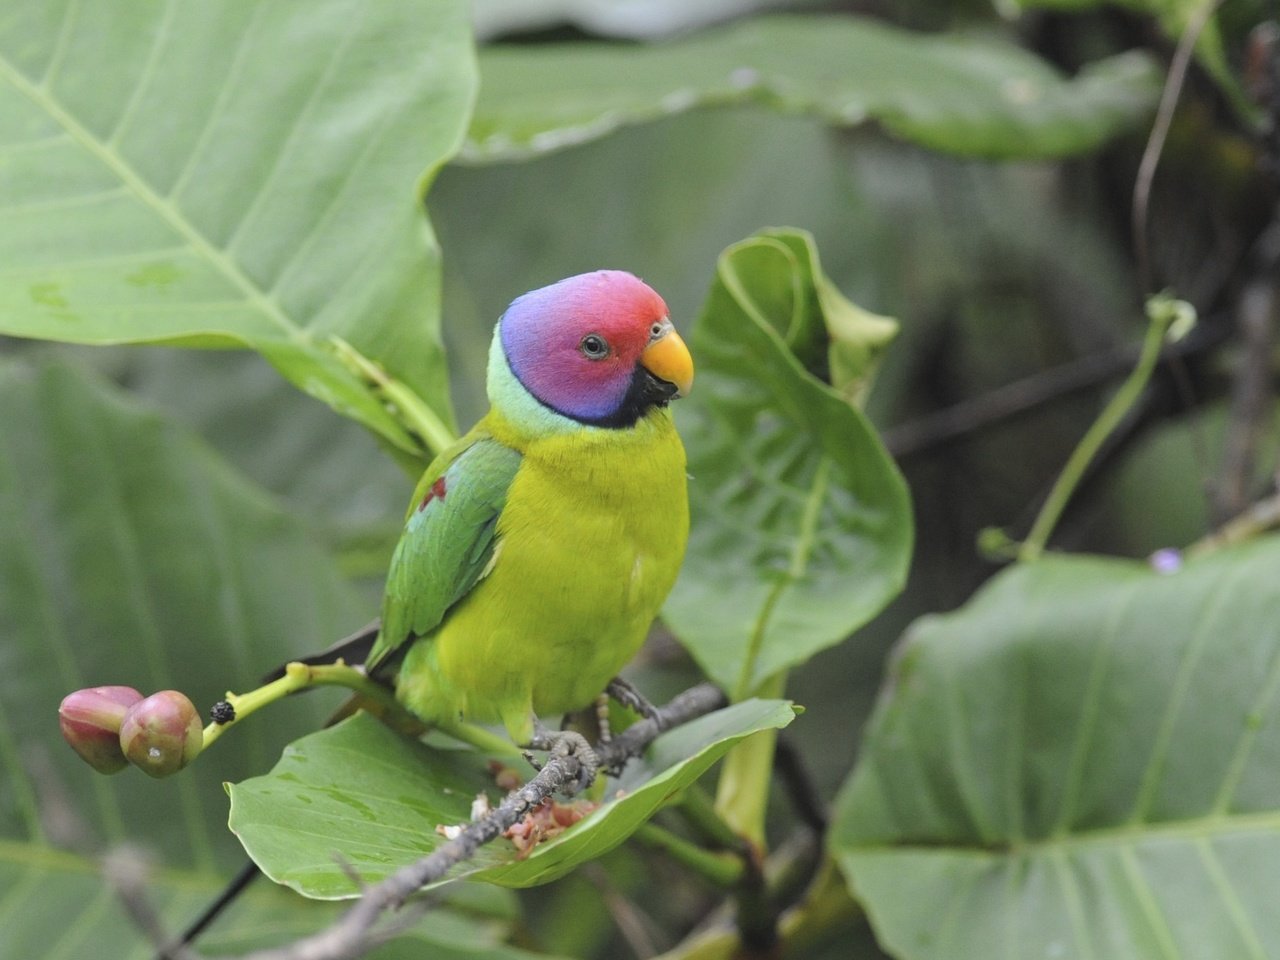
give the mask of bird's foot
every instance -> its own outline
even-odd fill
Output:
[[[650,719],[658,714],[658,709],[628,681],[620,677],[616,677],[611,680],[606,688],[606,693],[620,704],[638,713],[646,719]]]
[[[528,745],[530,748],[549,752],[552,756],[572,757],[578,761],[579,768],[571,793],[576,793],[588,787],[594,782],[601,765],[599,758],[585,737],[574,731],[547,731],[539,725]]]

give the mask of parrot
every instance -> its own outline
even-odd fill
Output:
[[[690,392],[694,363],[659,294],[624,270],[598,270],[562,280],[516,298],[497,321],[490,345],[486,383],[490,409],[469,432],[434,458],[415,487],[388,571],[380,619],[316,655],[297,658],[303,664],[363,661],[366,674],[393,687],[397,701],[426,725],[492,751],[505,752],[481,724],[501,724],[515,745],[528,745],[539,730],[538,715],[567,714],[592,705],[637,652],[681,569],[689,532],[686,455],[668,404]],[[179,938],[189,945],[260,872],[251,860]],[[356,706],[354,698],[329,721],[336,722]],[[264,684],[284,675],[283,665],[265,676]]]
[[[491,408],[470,431],[431,461],[413,493],[386,580],[380,627],[365,661],[366,674],[393,684],[397,700],[423,722],[448,732],[462,725],[500,724],[516,744],[528,744],[541,716],[569,713],[591,705],[638,651],[682,565],[689,529],[686,456],[668,404],[691,391],[694,364],[662,298],[642,280],[622,270],[600,270],[569,277],[517,297],[494,325],[485,384]]]

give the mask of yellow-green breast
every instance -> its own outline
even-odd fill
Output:
[[[426,719],[503,723],[518,743],[529,739],[531,712],[550,717],[587,706],[637,651],[676,578],[687,543],[688,523],[685,452],[666,408],[654,409],[629,429],[589,428],[532,439],[518,434],[500,414],[491,412],[484,423],[496,439],[520,451],[523,456],[497,525],[498,539],[491,572],[451,611],[435,634],[411,646],[400,671],[397,687],[400,700]]]

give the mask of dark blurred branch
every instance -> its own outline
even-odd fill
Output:
[[[887,448],[897,459],[913,456],[954,441],[1072,394],[1096,388],[1128,373],[1136,361],[1140,351],[1139,344],[1127,344],[1086,356],[1029,376],[939,411],[888,429],[883,433]],[[1215,348],[1230,334],[1229,326],[1211,317],[1202,322],[1184,340],[1165,346],[1161,360],[1198,356]]]
[[[182,932],[175,943],[184,944],[192,944],[221,913],[240,897],[243,893],[262,873],[254,861],[250,860],[244,864],[233,878],[220,892]]]
[[[776,747],[775,770],[789,797],[799,819],[821,838],[825,834],[827,827],[827,812],[817,789],[799,751],[791,740],[780,736]]]
[[[1132,233],[1141,292],[1145,295],[1154,293],[1147,236],[1148,212],[1152,183],[1186,77],[1196,43],[1209,20],[1218,7],[1220,0],[1205,0],[1192,14],[1180,38],[1171,62],[1153,126],[1141,159],[1135,182],[1132,205]]]
[[[1236,324],[1241,345],[1232,375],[1231,401],[1220,472],[1212,490],[1212,513],[1215,524],[1222,526],[1245,511],[1251,496],[1250,483],[1255,473],[1257,450],[1270,417],[1274,391],[1273,354],[1280,317],[1280,205],[1272,203],[1270,221],[1257,240],[1248,259],[1249,272],[1243,283],[1236,310]],[[1252,99],[1264,108],[1266,120],[1259,138],[1261,153],[1260,167],[1274,187],[1280,183],[1280,29],[1273,18],[1256,26],[1249,36],[1244,75],[1245,87]]]
[[[160,960],[200,960],[200,955],[184,943],[171,943],[158,914],[151,903],[146,890],[150,869],[145,857],[138,851],[129,847],[121,847],[109,852],[102,860],[102,876],[106,885],[117,897],[129,918],[157,950]]]
[[[597,889],[618,931],[636,956],[642,960],[656,956],[661,951],[658,942],[659,934],[653,921],[636,903],[618,890],[605,869],[597,861],[584,866],[583,873]]]
[[[781,911],[771,896],[766,880],[763,858],[754,846],[744,861],[744,871],[735,893],[736,907],[736,923],[742,948],[737,955],[744,960],[766,960],[775,956],[779,944],[778,921]]]
[[[1267,233],[1268,261],[1256,277],[1247,284],[1239,301],[1237,322],[1240,341],[1236,365],[1232,379],[1231,398],[1221,468],[1212,490],[1212,510],[1215,523],[1219,524],[1244,510],[1250,499],[1250,484],[1254,476],[1257,450],[1271,416],[1275,330],[1280,318],[1280,225],[1278,221]]]
[[[1211,552],[1216,549],[1245,541],[1269,530],[1280,527],[1280,472],[1275,479],[1276,491],[1253,505],[1237,516],[1228,521],[1211,534],[1188,547],[1185,552],[1186,556],[1191,557]]]

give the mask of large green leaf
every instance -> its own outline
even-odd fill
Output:
[[[425,400],[440,442],[451,420],[439,333],[439,255],[419,206],[424,180],[457,149],[476,85],[464,3],[459,0],[418,0],[395,4],[321,0],[306,5],[188,0],[118,6],[55,0],[33,4],[9,3],[0,14],[0,333],[84,343],[152,342],[203,347],[251,347],[266,356],[291,382],[413,453],[420,443],[341,356],[341,340],[382,366]]]
[[[888,949],[903,958],[1024,957],[1102,958],[1269,957],[1280,955],[1280,918],[1273,901],[1280,848],[1280,580],[1280,538],[1271,537],[1187,564],[1177,573],[1161,576],[1139,562],[1055,556],[1004,572],[957,613],[922,620],[903,643],[856,768],[840,802],[831,846]]]
[[[231,826],[265,874],[309,896],[328,899],[359,895],[346,864],[366,882],[374,882],[430,852],[444,842],[436,827],[467,823],[475,795],[487,792],[496,803],[501,797],[486,759],[473,751],[443,751],[403,737],[365,714],[291,744],[271,773],[231,786]],[[477,856],[452,878],[469,875],[511,887],[547,883],[615,847],[740,740],[756,732],[786,726],[795,714],[786,702],[752,700],[711,714],[664,734],[607,789],[611,799],[566,833],[538,845],[527,859],[518,860],[513,845],[505,839],[481,848]]]
[[[523,31],[551,29],[564,24],[572,24],[585,32],[601,36],[632,38],[666,36],[766,9],[801,5],[812,0],[701,0],[697,4],[684,0],[472,0],[472,18],[477,37],[483,39]]]
[[[92,846],[135,843],[155,854],[157,872],[147,888],[172,931],[209,903],[243,857],[233,836],[222,827],[226,803],[221,782],[265,769],[284,742],[318,726],[335,700],[320,693],[278,706],[269,722],[251,720],[177,777],[159,782],[131,769],[107,779],[80,762],[60,740],[56,714],[61,696],[81,686],[112,683],[183,690],[205,707],[229,688],[250,687],[265,667],[334,639],[368,616],[312,536],[190,434],[60,365],[38,370],[11,361],[0,368],[0,696],[0,957],[67,958],[90,955],[143,960],[155,952],[122,912],[88,856],[61,848],[65,819],[54,814],[65,803],[85,823]],[[209,947],[241,950],[312,931],[333,915],[293,895],[259,884],[210,932]],[[512,904],[481,904],[489,918],[478,922],[451,909],[379,957],[413,956],[430,942],[433,956],[511,959],[522,955],[500,945],[512,918]]]
[[[741,242],[721,256],[712,290],[689,339],[698,368],[696,389],[678,408],[679,425],[690,457],[692,528],[687,559],[663,615],[708,674],[737,697],[746,696],[771,676],[836,643],[873,616],[902,588],[911,554],[912,522],[906,486],[865,417],[809,369],[825,370],[838,357],[849,377],[861,377],[884,333],[884,321],[864,325],[865,316],[840,296],[821,272],[811,238],[796,231],[777,231]]]
[[[1146,56],[1130,54],[1098,62],[1072,79],[1064,79],[1053,67],[1008,42],[974,37],[912,33],[873,20],[846,16],[770,16],[691,38],[650,45],[591,44],[492,46],[481,50],[482,87],[461,159],[475,162],[514,159],[598,138],[623,125],[644,122],[697,106],[752,102],[813,115],[841,127],[876,121],[896,136],[940,151],[989,157],[1049,157],[1086,151],[1143,120],[1153,108],[1159,91],[1159,74]]]

